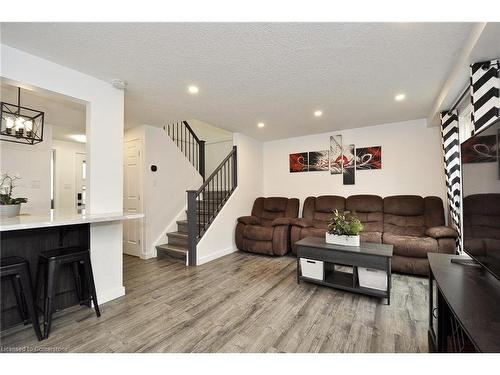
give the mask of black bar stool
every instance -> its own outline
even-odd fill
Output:
[[[55,310],[55,296],[60,268],[65,265],[71,265],[75,279],[76,289],[80,305],[86,305],[90,307],[90,301],[93,301],[96,316],[100,318],[100,312],[97,299],[89,250],[77,247],[70,247],[44,251],[39,256],[39,262],[37,274],[37,301],[39,300],[40,290],[43,284],[44,293],[43,297],[44,303],[44,337],[48,339],[52,320],[52,314]],[[45,283],[39,282],[43,272],[45,279]]]
[[[15,294],[18,309],[24,324],[28,324],[30,319],[37,337],[40,342],[43,338],[40,328],[33,295],[32,282],[28,260],[21,257],[13,256],[9,257],[0,258],[0,273],[1,279],[9,278],[12,283]]]

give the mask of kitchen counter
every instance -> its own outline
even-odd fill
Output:
[[[83,212],[52,210],[46,213],[38,213],[22,214],[16,217],[0,219],[0,252],[2,257],[19,256],[27,260],[30,266],[32,279],[37,286],[42,281],[36,278],[40,253],[49,250],[67,247],[78,247],[90,250],[99,304],[122,295],[126,292],[123,287],[109,291],[106,287],[112,277],[118,280],[114,284],[122,284],[122,252],[120,248],[106,245],[121,242],[122,238],[115,236],[115,232],[108,230],[121,225],[121,221],[135,219],[140,219],[145,216],[140,213],[123,212],[91,214]],[[63,267],[60,271],[57,292],[55,298],[55,309],[59,310],[79,304],[72,267]],[[5,329],[22,323],[17,307],[17,303],[10,283],[0,283],[0,329]]]
[[[145,214],[139,213],[122,212],[93,214],[87,213],[65,212],[58,212],[53,209],[50,213],[44,214],[22,214],[16,217],[10,218],[0,218],[0,232],[7,231],[29,229],[47,227],[53,227],[69,225],[94,223],[118,221],[143,218]]]

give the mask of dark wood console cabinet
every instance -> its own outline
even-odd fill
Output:
[[[450,262],[454,258],[466,258],[460,256],[430,253],[428,256],[430,265],[429,286],[429,320],[428,339],[430,352],[500,352],[500,281],[479,265],[466,265]]]

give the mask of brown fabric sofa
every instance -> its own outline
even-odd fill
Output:
[[[324,237],[327,226],[327,222],[332,210],[336,208],[350,212],[355,212],[363,224],[364,228],[360,235],[362,241],[392,244],[394,248],[392,263],[392,271],[422,275],[428,275],[428,269],[427,252],[454,253],[457,232],[451,228],[444,226],[444,210],[442,200],[437,197],[424,197],[409,195],[394,196],[383,198],[373,195],[353,195],[346,199],[336,196],[308,197],[304,203],[303,218],[294,220],[291,235],[292,244],[299,240],[308,236]],[[295,252],[296,248],[291,248]]]
[[[464,240],[464,249],[477,257],[493,256],[498,257],[497,253],[500,248],[500,194],[477,194],[464,197],[463,202],[464,222],[463,220]]]
[[[299,205],[299,200],[295,198],[272,197],[268,198],[259,197],[255,201],[252,209],[251,216],[246,216],[238,218],[235,237],[236,245],[238,249],[248,252],[271,255],[284,255],[290,251],[291,247],[290,236],[291,220],[298,217]]]

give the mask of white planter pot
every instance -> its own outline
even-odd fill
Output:
[[[326,243],[333,244],[335,244],[347,246],[359,246],[360,244],[360,240],[359,235],[356,236],[338,235],[331,234],[327,232],[325,235],[325,239]]]
[[[0,217],[4,218],[8,218],[18,216],[20,212],[20,210],[21,204],[17,204],[15,205],[0,205]]]

